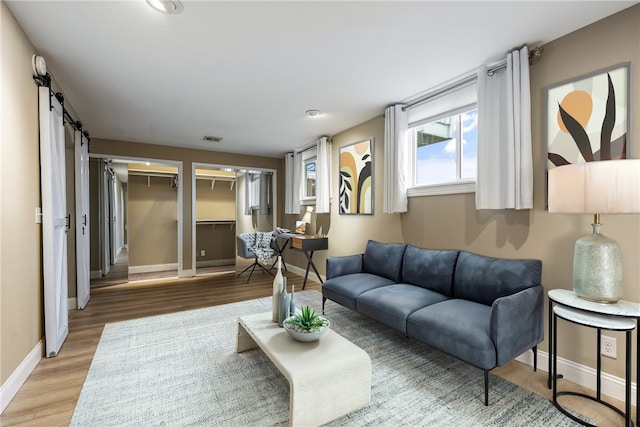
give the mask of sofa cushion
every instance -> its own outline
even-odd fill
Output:
[[[516,293],[528,288],[540,285],[542,264],[540,260],[516,260],[492,258],[464,251],[460,251],[455,270],[453,291],[455,298],[464,299],[490,305],[498,298]]]
[[[420,309],[409,315],[407,322],[407,335],[425,342],[475,366],[485,369],[490,369],[496,366],[496,351],[495,346],[490,336],[490,307],[486,305],[458,299],[452,299]]]
[[[350,274],[361,273],[362,271],[363,254],[356,254],[358,255],[342,256],[333,257],[329,255],[326,259],[326,278],[329,279],[339,276]]]
[[[356,311],[356,300],[360,294],[375,288],[389,285],[394,283],[389,279],[367,273],[356,273],[354,274],[349,274],[332,278],[325,281],[322,286],[322,293],[324,298],[330,299],[352,310]]]
[[[395,284],[373,289],[363,293],[358,297],[356,305],[357,311],[399,331],[406,332],[406,320],[409,315],[415,311],[428,305],[434,304],[448,299],[447,297],[439,293],[417,286],[409,284]]]
[[[412,284],[441,293],[447,296],[452,296],[452,291],[454,270],[459,252],[458,250],[439,250],[425,249],[408,245],[405,251],[402,264],[402,282]]]
[[[400,282],[401,268],[403,255],[407,245],[405,244],[394,244],[382,243],[371,240],[369,240],[365,249],[363,263],[363,272],[381,276],[391,280],[396,283]]]

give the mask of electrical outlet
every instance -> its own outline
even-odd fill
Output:
[[[601,354],[608,357],[615,359],[617,358],[617,349],[616,338],[603,335],[601,337]]]
[[[200,252],[200,256],[203,257],[205,256],[205,250],[201,250]]]

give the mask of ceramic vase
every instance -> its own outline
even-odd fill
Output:
[[[272,305],[272,321],[279,324],[279,301],[280,295],[284,280],[281,269],[281,258],[282,257],[278,256],[277,261],[277,272],[274,278],[273,282]]]

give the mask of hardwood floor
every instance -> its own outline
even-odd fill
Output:
[[[235,274],[204,276],[186,279],[149,281],[93,289],[90,302],[84,311],[72,310],[70,314],[70,333],[58,356],[50,359],[42,359],[36,368],[0,418],[0,426],[65,426],[69,423],[103,329],[106,323],[193,309],[262,297],[270,296],[272,291],[272,277],[256,273],[248,284],[245,275],[238,279]],[[539,371],[535,373],[530,367],[515,361],[491,372],[534,392],[550,398],[552,393],[546,387],[546,373]],[[587,400],[564,398],[563,402],[597,420],[599,425],[612,426],[625,424],[620,417]],[[285,272],[289,283],[301,284],[302,278],[290,272]],[[309,279],[306,289],[321,290],[318,282]],[[566,381],[562,381],[562,389],[584,390]],[[624,408],[623,403],[612,400],[619,407]]]

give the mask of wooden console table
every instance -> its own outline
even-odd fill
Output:
[[[275,235],[277,239],[284,239],[288,241],[282,246],[276,245],[280,256],[288,246],[292,250],[303,252],[307,259],[307,263],[304,281],[303,284],[303,291],[305,288],[310,268],[312,268],[321,284],[323,282],[312,259],[314,251],[319,250],[328,250],[328,238],[326,237],[287,233],[277,233]]]

